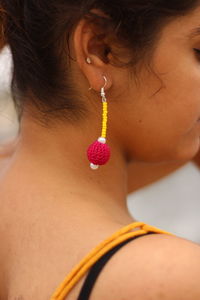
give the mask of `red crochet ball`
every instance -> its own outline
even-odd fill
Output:
[[[95,141],[94,143],[90,145],[87,151],[87,155],[90,162],[96,165],[103,165],[107,163],[110,157],[110,150],[109,146],[98,141]]]

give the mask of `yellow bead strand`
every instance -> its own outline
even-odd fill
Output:
[[[108,110],[108,106],[107,102],[103,102],[103,112],[102,117],[103,115],[102,128],[102,132],[101,137],[106,138],[107,126],[107,120]]]

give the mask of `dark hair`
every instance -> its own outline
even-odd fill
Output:
[[[86,17],[103,28],[105,33],[111,33],[121,45],[133,50],[133,56],[132,65],[135,66],[147,56],[153,48],[158,37],[162,27],[173,18],[187,14],[198,6],[200,0],[81,0],[0,0],[0,19],[3,23],[6,40],[11,49],[14,65],[13,71],[12,88],[13,95],[17,109],[23,106],[24,101],[31,100],[31,103],[35,105],[42,114],[43,120],[47,120],[50,115],[55,119],[67,119],[72,121],[84,117],[86,110],[85,106],[78,96],[75,96],[69,70],[70,59],[63,61],[62,57],[66,57],[70,58],[69,48],[66,43],[69,39],[73,29],[81,18]],[[94,8],[99,9],[104,12],[106,17],[101,17],[91,13]]]
[[[4,28],[4,22],[5,12],[1,6],[0,7],[0,50],[2,49],[5,44]]]

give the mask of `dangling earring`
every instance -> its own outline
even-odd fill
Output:
[[[105,83],[105,84],[101,89],[101,93],[103,108],[103,113],[102,130],[101,137],[98,138],[94,143],[90,145],[87,151],[87,155],[90,162],[90,166],[92,170],[94,170],[98,169],[100,165],[104,165],[109,161],[111,152],[109,147],[106,143],[107,124],[107,120],[108,108],[107,101],[105,93],[105,88],[107,84],[107,80],[105,76],[103,76]]]

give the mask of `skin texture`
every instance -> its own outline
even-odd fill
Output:
[[[107,236],[122,227],[135,220],[129,214],[126,204],[126,198],[128,191],[128,174],[130,165],[135,162],[156,163],[173,163],[179,161],[183,163],[193,158],[199,150],[200,125],[197,121],[200,117],[200,61],[192,48],[200,46],[200,37],[190,40],[186,37],[193,28],[199,25],[200,7],[193,14],[177,19],[166,26],[158,43],[151,62],[154,69],[164,83],[164,87],[157,93],[161,83],[156,76],[143,66],[139,75],[140,85],[136,84],[129,68],[119,68],[102,60],[102,49],[111,41],[110,37],[97,41],[95,28],[82,19],[71,36],[71,52],[75,60],[71,62],[71,75],[77,91],[85,102],[89,111],[87,119],[75,125],[60,123],[49,129],[42,127],[31,118],[30,106],[25,108],[22,120],[19,141],[6,167],[0,175],[0,193],[1,217],[0,238],[5,241],[4,246],[0,251],[0,263],[7,279],[2,299],[11,298],[23,295],[24,299],[46,299],[50,292],[65,276],[82,257]],[[86,156],[87,147],[98,138],[100,131],[102,105],[99,91],[104,84],[103,75],[107,77],[106,93],[109,103],[109,120],[108,143],[113,151],[110,162],[95,172],[90,169]],[[118,48],[114,45],[109,45],[117,48],[120,59],[125,61],[131,50]],[[86,62],[87,56],[91,58],[91,65]],[[47,283],[46,274],[51,274]],[[74,289],[73,300],[78,290]],[[87,91],[91,85],[93,91]],[[37,292],[38,284],[42,288]],[[112,52],[108,57],[112,60]],[[31,285],[30,289],[24,288]],[[5,261],[4,252],[7,256]]]

